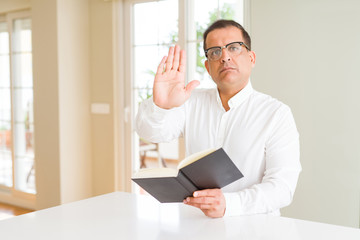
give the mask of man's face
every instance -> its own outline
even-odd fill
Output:
[[[255,54],[253,51],[249,51],[243,46],[241,46],[241,53],[236,56],[231,55],[226,48],[222,48],[222,55],[219,60],[214,61],[208,60],[205,61],[205,67],[220,91],[239,91],[246,86],[250,76],[251,71],[255,64]],[[206,48],[208,49],[212,47],[220,46],[224,46],[232,42],[244,42],[244,40],[240,29],[232,26],[226,28],[216,29],[209,33],[206,40]]]

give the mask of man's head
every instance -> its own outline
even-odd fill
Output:
[[[204,49],[206,53],[207,59],[205,62],[205,67],[212,78],[217,85],[220,92],[229,94],[233,94],[239,91],[247,85],[251,72],[251,71],[255,64],[255,53],[251,49],[251,41],[248,34],[241,25],[234,21],[230,20],[218,20],[211,25],[204,33]]]
[[[242,33],[244,41],[244,42],[248,47],[250,51],[251,49],[251,39],[249,35],[245,29],[244,30],[243,26],[236,22],[232,20],[228,20],[222,19],[216,21],[209,26],[203,34],[203,47],[204,51],[207,49],[206,42],[207,35],[212,31],[216,29],[224,28],[233,26],[234,27],[238,28]]]

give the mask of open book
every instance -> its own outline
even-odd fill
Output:
[[[199,190],[206,189],[221,188],[243,177],[243,175],[228,156],[222,148],[218,149],[211,149],[190,155],[179,163],[177,169],[167,168],[157,168],[141,169],[133,175],[132,180],[160,202],[181,202],[187,197],[192,195],[194,191]]]

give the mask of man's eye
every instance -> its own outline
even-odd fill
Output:
[[[211,53],[212,56],[217,56],[221,54],[221,50],[217,49],[215,51],[214,49]]]
[[[228,50],[231,52],[234,52],[239,50],[239,47],[235,46],[229,46]]]

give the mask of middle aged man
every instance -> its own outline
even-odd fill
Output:
[[[292,200],[301,168],[299,157],[299,135],[290,108],[279,101],[269,96],[258,92],[253,89],[249,78],[256,59],[255,53],[251,49],[251,41],[249,35],[240,24],[231,20],[219,20],[212,24],[204,33],[204,48],[206,56],[205,67],[217,86],[217,89],[207,89],[193,90],[200,84],[195,79],[185,86],[185,72],[186,58],[184,50],[180,50],[179,46],[170,47],[168,55],[161,60],[155,77],[153,89],[153,97],[145,101],[141,104],[137,118],[137,131],[140,136],[152,142],[166,142],[184,136],[187,155],[206,149],[223,147],[235,164],[244,174],[243,178],[221,189],[208,189],[194,192],[193,197],[186,198],[183,203],[199,208],[209,217],[216,217],[265,213],[280,215],[280,209],[290,204]]]

